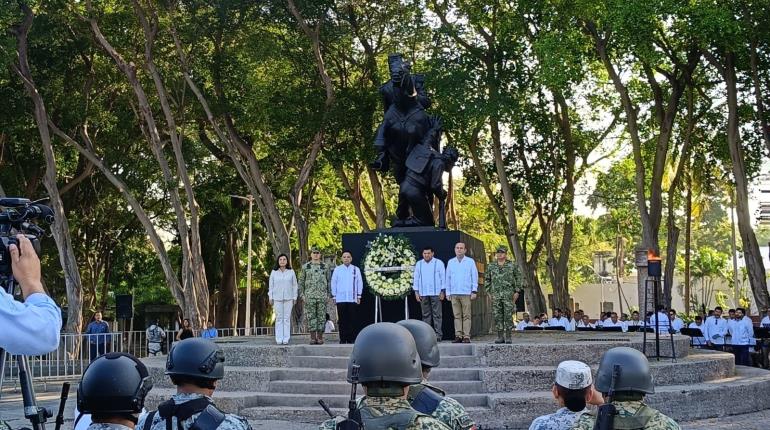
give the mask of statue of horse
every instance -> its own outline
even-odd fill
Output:
[[[392,169],[396,182],[400,185],[405,181],[407,172],[406,161],[410,152],[418,145],[424,144],[439,151],[441,122],[432,117],[425,112],[425,107],[430,105],[430,101],[424,91],[422,76],[411,74],[409,62],[404,61],[400,54],[389,55],[390,81],[380,88],[385,108],[384,118],[377,132],[374,145],[378,152],[377,159],[370,165],[375,169],[385,172]],[[410,206],[408,200],[399,195],[396,216],[393,226],[406,225],[416,225],[411,218]],[[417,225],[433,225],[422,223]]]

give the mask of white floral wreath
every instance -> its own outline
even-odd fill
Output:
[[[379,296],[386,300],[394,300],[403,298],[412,288],[414,267],[416,260],[411,242],[404,236],[391,236],[380,234],[367,244],[368,251],[363,259],[363,270],[368,286],[374,294]]]

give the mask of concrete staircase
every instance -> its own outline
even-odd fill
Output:
[[[641,344],[628,337],[607,339],[603,342],[573,338],[566,342],[526,342],[510,345],[497,345],[485,343],[463,344],[441,343],[441,365],[432,371],[429,381],[463,404],[474,419],[485,428],[527,428],[534,417],[555,411],[555,406],[550,391],[557,363],[566,359],[580,359],[595,368],[604,350],[622,344],[639,348]],[[345,382],[347,362],[352,346],[332,344],[320,346],[301,345],[281,346],[243,343],[224,345],[227,361],[226,375],[214,397],[220,407],[255,420],[283,420],[295,422],[318,423],[328,417],[318,405],[318,399],[323,399],[335,413],[345,414],[351,386]],[[733,355],[689,349],[686,339],[677,339],[677,360],[651,361],[656,393],[648,397],[648,402],[678,420],[693,420],[770,409],[770,371],[734,366]],[[146,359],[156,385],[150,395],[149,404],[153,405],[173,394],[173,388],[163,374],[164,359]]]

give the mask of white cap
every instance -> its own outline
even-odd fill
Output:
[[[590,367],[584,363],[579,361],[570,360],[564,361],[559,364],[556,371],[555,383],[565,388],[576,390],[585,388],[589,386],[593,383],[591,371]]]

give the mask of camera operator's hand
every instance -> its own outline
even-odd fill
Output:
[[[20,246],[12,244],[9,247],[12,265],[13,275],[20,286],[25,299],[30,295],[36,293],[45,293],[41,281],[41,266],[40,261],[33,247],[31,241],[25,236],[20,233],[17,237]]]

